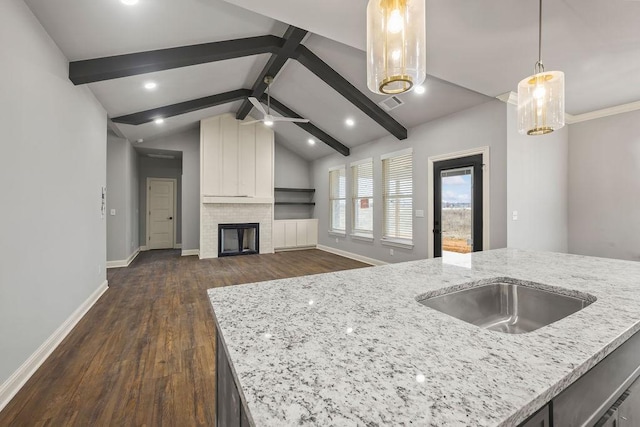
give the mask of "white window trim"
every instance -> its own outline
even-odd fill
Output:
[[[407,249],[413,249],[414,245],[413,240],[407,239],[403,239],[385,237],[381,239],[381,245]]]
[[[363,241],[372,242],[375,240],[373,234],[374,233],[368,234],[367,234],[360,232],[356,232],[358,233],[354,233],[350,234],[350,237],[355,240],[359,240]]]
[[[402,156],[410,154],[413,154],[413,148],[410,147],[405,149],[381,155],[380,158],[381,160],[385,160],[390,158]]]
[[[347,180],[347,170],[345,164],[341,164],[336,166],[330,167],[328,171],[329,174],[334,171],[339,170],[344,170],[345,182],[345,230],[331,228],[331,204],[332,200],[343,200],[341,199],[331,199],[331,182],[329,182],[329,199],[328,197],[329,205],[329,211],[330,215],[329,220],[329,234],[341,237],[346,237],[347,217],[348,217],[346,209],[347,209],[347,199],[348,201],[347,192],[348,188],[346,178]]]
[[[434,239],[433,235],[434,211],[434,180],[433,176],[434,170],[434,163],[440,161],[481,154],[484,167],[483,168],[483,250],[489,250],[490,248],[490,185],[490,146],[484,146],[476,148],[442,155],[434,156],[428,158],[428,183],[427,190],[428,196],[427,225],[428,258],[434,258]]]
[[[361,164],[368,163],[373,163],[373,158],[371,157],[356,161],[350,163],[350,167],[357,166]]]

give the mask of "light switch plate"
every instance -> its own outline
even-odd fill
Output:
[[[512,213],[512,220],[514,221],[518,220],[518,211],[515,211],[515,209]]]
[[[415,217],[418,218],[424,218],[424,210],[416,210],[415,213]]]

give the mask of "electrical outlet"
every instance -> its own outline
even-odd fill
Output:
[[[516,210],[515,209],[512,213],[512,219],[513,221],[517,221],[518,219],[518,211]]]
[[[339,243],[339,238],[336,237],[335,240],[336,243]]]
[[[392,257],[394,254],[394,249],[390,249],[389,252]]]

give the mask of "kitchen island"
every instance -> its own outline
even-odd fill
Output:
[[[640,263],[561,254],[502,249],[471,254],[452,264],[434,259],[208,290],[218,330],[218,353],[225,358],[241,403],[243,425],[270,426],[302,425],[335,426],[363,425],[474,426],[515,426],[521,424],[640,330]],[[473,287],[495,278],[507,278],[553,288],[568,295],[589,295],[594,300],[583,309],[552,324],[527,333],[509,334],[484,329],[419,304],[418,300],[453,289]]]

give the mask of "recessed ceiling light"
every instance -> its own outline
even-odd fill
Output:
[[[139,0],[120,0],[121,2],[122,3],[128,6],[131,6],[137,4]]]
[[[345,120],[345,122],[347,126],[352,127],[355,125],[355,121],[353,119],[349,118]]]
[[[414,89],[415,93],[420,95],[425,93],[426,92],[426,88],[423,86],[416,86]]]
[[[308,139],[308,143],[311,145],[315,145],[315,140],[313,139]]]
[[[136,141],[138,143],[143,143],[144,141],[145,140],[141,138]]]
[[[154,120],[155,124],[158,124],[159,125],[164,123],[164,119],[162,118],[158,118]]]
[[[157,83],[151,81],[144,84],[145,89],[150,90],[156,89],[157,87]]]

